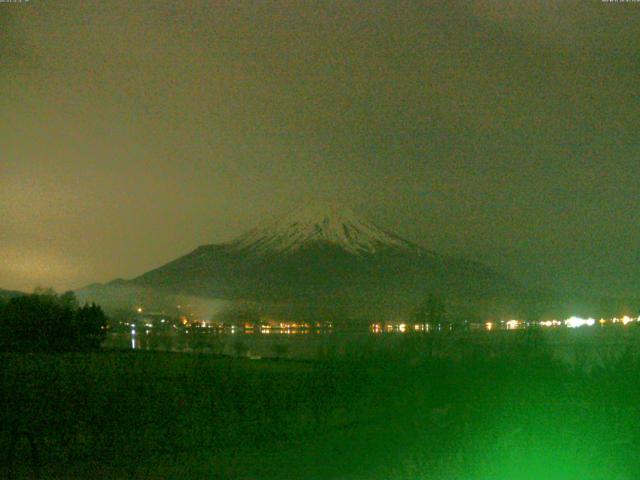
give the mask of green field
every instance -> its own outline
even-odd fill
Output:
[[[589,372],[552,361],[542,345],[518,341],[491,358],[476,350],[458,359],[430,358],[428,340],[409,336],[396,350],[355,352],[339,358],[325,358],[314,361],[258,360],[152,352],[106,352],[90,354],[6,354],[1,357],[2,407],[0,423],[3,472],[7,476],[12,432],[21,432],[14,454],[14,477],[118,479],[132,478],[333,479],[511,479],[637,479],[640,472],[640,461],[634,451],[640,436],[640,385],[637,360],[629,354]],[[34,440],[39,458],[33,459],[29,436]]]

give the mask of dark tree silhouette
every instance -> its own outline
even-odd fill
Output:
[[[37,289],[34,294],[21,296],[10,299],[0,310],[0,350],[7,351],[70,351],[98,349],[106,334],[107,318],[101,308],[94,304],[79,307],[73,291],[59,296],[50,290]]]
[[[89,305],[87,304],[77,309],[74,316],[74,325],[76,336],[76,340],[82,349],[98,350],[106,335],[107,318],[100,306],[93,303]]]
[[[435,325],[443,322],[445,317],[446,309],[444,300],[440,297],[434,294],[429,294],[417,309],[416,316],[417,323]]]

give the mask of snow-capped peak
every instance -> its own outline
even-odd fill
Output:
[[[257,253],[278,252],[290,252],[315,244],[324,243],[339,247],[348,252],[356,254],[377,252],[390,249],[399,249],[406,250],[419,248],[413,244],[380,229],[370,222],[357,216],[352,210],[330,202],[308,204],[293,211],[276,221],[248,232],[233,242],[233,247],[239,250],[250,250]]]

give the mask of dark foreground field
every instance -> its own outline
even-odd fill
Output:
[[[640,443],[640,385],[637,360],[631,353],[587,372],[579,365],[569,366],[553,362],[539,341],[514,336],[510,344],[490,357],[481,351],[468,351],[462,358],[445,360],[430,357],[429,339],[408,336],[395,351],[355,350],[339,358],[323,358],[311,362],[235,359],[212,356],[146,352],[48,355],[8,354],[1,357],[0,451],[4,475],[17,478],[164,479],[444,479],[518,480],[523,479],[640,479],[640,460],[635,450]],[[12,439],[20,436],[15,448],[13,474],[9,468]]]

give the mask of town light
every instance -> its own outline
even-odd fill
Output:
[[[520,325],[520,321],[516,320],[510,320],[506,322],[507,328],[508,330],[517,329]]]
[[[592,318],[585,319],[573,316],[565,320],[565,325],[570,328],[578,328],[584,326],[592,326],[595,324],[595,320]]]

